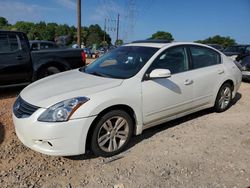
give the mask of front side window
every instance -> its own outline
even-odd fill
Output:
[[[191,46],[190,48],[192,59],[192,63],[193,69],[195,69],[209,66],[219,64],[221,62],[219,53],[218,53],[213,50],[208,48],[195,46]]]
[[[185,47],[175,47],[168,49],[163,52],[158,56],[149,69],[149,73],[150,72],[155,69],[169,69],[172,75],[173,74],[183,72],[188,70],[188,59],[187,52]]]
[[[31,49],[34,50],[39,50],[39,48],[38,43],[32,43],[31,45]]]
[[[155,52],[160,49],[151,47],[133,46],[122,46],[120,47],[112,50],[108,53],[99,58],[84,69],[80,69],[83,71],[87,73],[99,76],[114,78],[126,79],[131,77],[138,73],[141,69],[147,62],[155,53]]]

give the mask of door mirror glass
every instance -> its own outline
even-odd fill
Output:
[[[160,78],[167,78],[171,77],[171,73],[169,69],[155,69],[150,73],[149,77],[153,79]]]

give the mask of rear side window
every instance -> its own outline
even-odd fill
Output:
[[[19,49],[19,47],[17,35],[13,34],[9,34],[8,37],[9,35],[9,39],[10,51],[15,51]]]
[[[0,53],[10,52],[8,51],[10,51],[9,46],[8,38],[7,34],[0,34]]]
[[[191,46],[190,48],[192,59],[192,65],[193,69],[195,69],[210,66],[214,65],[219,64],[221,63],[220,54],[213,50],[208,48],[202,47]]]
[[[13,34],[0,34],[0,53],[4,53],[11,52],[15,51],[19,49],[19,44],[17,35]]]

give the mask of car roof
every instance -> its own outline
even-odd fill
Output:
[[[165,42],[167,43],[150,42],[138,42],[138,44],[135,40],[135,42],[129,44],[123,45],[126,46],[137,46],[148,47],[161,48],[173,46],[180,45],[191,45],[202,46],[210,48],[209,46],[203,44],[191,42],[173,42],[169,43]]]

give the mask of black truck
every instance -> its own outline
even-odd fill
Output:
[[[242,60],[245,57],[250,55],[250,45],[232,45],[234,46],[230,46],[226,48],[223,52],[225,55],[230,56],[236,56],[236,59],[234,60],[238,61]]]
[[[21,32],[9,31],[0,31],[0,88],[3,88],[17,86],[26,85],[34,81],[47,76],[60,72],[84,66],[86,62],[85,55],[84,51],[80,49],[60,48],[56,49],[52,49],[37,51],[32,51],[28,40],[26,34]]]

